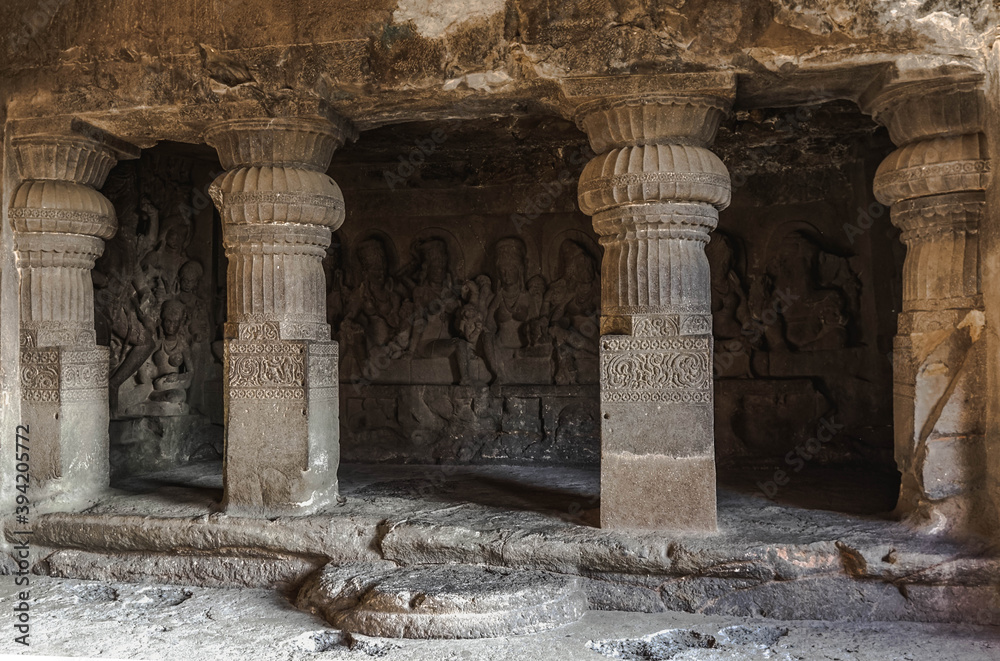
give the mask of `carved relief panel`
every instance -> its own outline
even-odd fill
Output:
[[[154,149],[143,153],[140,160],[122,163],[112,170],[102,191],[114,205],[120,227],[94,268],[95,319],[99,342],[109,347],[109,395],[111,411],[112,473],[116,476],[169,466],[195,456],[214,457],[222,432],[211,423],[221,421],[221,385],[222,367],[221,330],[224,290],[219,287],[218,253],[211,202],[205,192],[211,179],[212,164]]]

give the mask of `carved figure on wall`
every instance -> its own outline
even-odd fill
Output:
[[[419,262],[419,271],[417,279],[412,288],[413,320],[408,350],[412,355],[425,355],[442,347],[442,343],[448,347],[454,346],[451,335],[451,319],[459,305],[454,289],[453,277],[449,268],[450,263],[447,243],[439,238],[430,238],[418,242],[415,247]]]
[[[845,347],[848,341],[848,319],[845,294],[821,281],[819,269],[822,250],[816,242],[802,231],[795,230],[784,236],[778,245],[776,252],[768,262],[767,269],[772,297],[780,295],[788,302],[782,307],[783,331],[777,338],[787,347],[801,351],[835,350]]]
[[[160,334],[158,344],[151,358],[152,363],[155,367],[155,375],[152,380],[153,390],[149,397],[150,401],[178,404],[183,404],[187,398],[187,389],[190,385],[191,373],[193,369],[189,343],[184,330],[185,325],[188,320],[188,309],[180,299],[173,299],[164,301],[161,312]]]
[[[214,404],[206,399],[203,383],[218,367],[213,359],[212,341],[218,338],[221,324],[217,316],[225,306],[209,305],[204,266],[214,256],[206,227],[196,232],[193,222],[191,160],[144,155],[138,164],[124,164],[111,173],[103,192],[114,203],[120,229],[107,244],[104,254],[94,269],[96,319],[101,341],[110,346],[109,393],[112,414],[115,418],[142,415],[177,415],[180,408],[175,401],[183,394],[186,408],[206,414],[203,407]],[[185,345],[189,357],[186,377],[168,377],[163,366],[157,367],[153,353],[163,350],[164,346]],[[185,310],[181,330],[167,334],[164,327],[173,327],[181,310]],[[188,383],[180,394],[168,383],[178,378]]]
[[[457,352],[460,381],[460,385],[472,385],[475,381],[472,375],[472,363],[480,344],[486,325],[487,306],[491,296],[492,282],[487,275],[479,275],[476,279],[466,282],[462,289],[462,297],[463,303],[457,313],[456,327],[460,336]],[[494,379],[496,375],[491,373]]]
[[[711,273],[713,333],[717,342],[743,337],[743,332],[750,320],[747,292],[740,275],[736,269],[736,253],[731,239],[717,230],[706,248]]]
[[[357,362],[358,368],[363,371],[370,358],[379,361],[385,358],[397,358],[402,355],[408,344],[411,325],[409,321],[412,310],[412,303],[405,301],[395,280],[390,275],[386,249],[381,239],[373,237],[359,244],[357,257],[360,271],[360,282],[350,295],[340,331],[340,337],[348,352]]]
[[[191,346],[187,331],[189,316],[188,307],[179,299],[174,298],[166,301],[162,304],[159,316],[159,323],[152,353],[138,369],[131,381],[124,384],[120,398],[123,415],[129,417],[150,415],[159,416],[170,416],[183,415],[189,412],[187,401],[195,365],[191,351]]]
[[[556,370],[554,377],[556,383],[562,385],[578,383],[579,378],[578,357],[584,354],[596,357],[597,349],[598,318],[600,305],[600,288],[598,264],[592,254],[574,239],[567,239],[560,245],[558,278],[553,282],[545,297],[543,311],[549,322],[549,332],[555,343]]]
[[[714,372],[721,377],[752,377],[751,361],[752,351],[762,346],[762,335],[751,319],[749,293],[737,268],[737,241],[716,230],[705,251],[710,265],[712,314],[714,342]]]
[[[173,213],[165,218],[160,225],[157,242],[152,251],[145,256],[140,263],[148,287],[156,301],[162,302],[179,291],[178,277],[180,268],[189,258],[186,252],[192,233],[189,220],[181,213]]]
[[[526,283],[526,247],[522,239],[512,237],[499,240],[495,248],[494,268],[497,275],[494,290],[486,309],[483,337],[484,357],[495,381],[510,382],[508,363],[525,344],[522,332],[523,323],[528,322],[532,308],[539,309],[538,294],[529,292]]]
[[[188,327],[191,341],[195,343],[203,343],[211,339],[211,321],[207,304],[203,299],[200,292],[204,270],[201,264],[195,260],[190,260],[181,267],[178,273],[178,291],[177,299],[185,305],[188,311]]]
[[[341,321],[343,317],[348,293],[344,280],[342,252],[342,247],[339,241],[335,239],[327,250],[326,255],[322,261],[327,289],[326,299],[327,321],[331,327],[333,337],[338,337]]]
[[[550,286],[542,275],[528,276],[527,246],[519,236],[499,239],[490,254],[491,275],[481,274],[463,283],[455,271],[464,263],[447,235],[431,234],[415,239],[411,247],[412,260],[396,272],[391,269],[387,239],[376,235],[359,243],[352,260],[357,269],[352,280],[358,284],[343,296],[347,300],[339,335],[343,346],[344,372],[393,383],[416,370],[431,383],[471,385],[526,383],[574,384],[596,380],[597,341],[600,292],[597,252],[576,238],[563,240],[554,256],[559,261],[555,280]],[[580,360],[593,361],[595,375],[581,376]],[[331,274],[328,278],[328,292],[341,287]],[[409,361],[424,361],[418,366]]]

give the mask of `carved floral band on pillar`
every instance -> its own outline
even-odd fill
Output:
[[[711,278],[705,247],[723,209],[730,203],[730,177],[722,161],[708,149],[734,97],[735,79],[732,75],[689,75],[633,76],[624,79],[586,78],[565,80],[563,90],[579,126],[586,132],[597,155],[583,170],[578,189],[580,208],[591,217],[603,244],[601,346],[602,474],[601,522],[603,527],[626,528],[716,530],[716,515],[712,370]]]
[[[960,80],[936,80],[899,85],[880,91],[868,105],[875,119],[886,126],[898,149],[885,159],[877,171],[874,184],[877,200],[892,207],[891,217],[907,247],[903,276],[903,306],[894,347],[894,404],[895,456],[902,480],[898,512],[925,529],[936,532],[970,530],[982,518],[978,498],[984,478],[985,356],[983,298],[980,283],[979,225],[991,172],[983,133],[985,105],[980,78]]]
[[[63,131],[48,133],[25,132],[12,139],[22,181],[11,197],[9,214],[14,231],[20,282],[21,420],[32,428],[32,478],[35,501],[50,509],[71,509],[85,505],[108,485],[108,349],[96,345],[92,267],[117,228],[114,208],[98,190],[118,159],[138,157],[138,149],[93,127],[75,121]]]
[[[344,221],[344,201],[338,185],[325,174],[335,149],[356,135],[349,123],[338,119],[275,118],[231,120],[210,128],[205,140],[217,149],[226,172],[215,181],[210,192],[222,216],[224,245],[228,259],[225,382],[226,419],[225,506],[231,512],[257,514],[310,512],[336,500],[339,439],[337,387],[338,349],[326,320],[326,287],[322,261],[334,230]]]

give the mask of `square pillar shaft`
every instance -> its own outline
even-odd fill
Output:
[[[724,164],[707,148],[731,105],[736,80],[728,75],[689,76],[635,76],[627,80],[591,78],[566,80],[563,91],[598,155],[583,169],[578,190],[581,209],[591,216],[605,252],[602,266],[601,377],[602,460],[601,477],[601,525],[605,528],[716,531],[716,473],[715,469],[710,271],[704,248],[718,221],[718,211],[730,203],[730,179]]]
[[[338,349],[326,320],[326,290],[322,261],[334,231],[343,223],[344,207],[340,189],[325,173],[334,150],[354,133],[346,122],[321,119],[276,119],[229,120],[210,129],[206,140],[217,149],[227,171],[216,180],[210,191],[222,215],[224,243],[228,260],[224,383],[225,419],[224,508],[230,513],[262,516],[312,513],[337,500],[339,452]]]

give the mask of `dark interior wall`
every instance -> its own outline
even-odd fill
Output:
[[[336,155],[331,174],[342,187],[351,215],[338,234],[340,242],[330,270],[329,317],[341,344],[342,453],[347,461],[436,461],[597,463],[599,456],[597,381],[600,249],[587,217],[576,209],[575,182],[590,155],[584,138],[571,124],[554,118],[404,125],[364,134],[357,144]]]
[[[903,248],[887,210],[873,198],[872,183],[877,166],[892,149],[889,138],[851,104],[835,102],[809,107],[740,114],[720,132],[716,147],[734,177],[733,204],[723,212],[708,253],[712,264],[715,344],[717,456],[722,463],[778,462],[799,465],[799,461],[858,462],[892,471],[892,344],[900,303]]]
[[[550,116],[404,124],[368,131],[336,154],[329,173],[342,188],[349,214],[326,259],[328,318],[341,347],[341,442],[344,461],[548,463],[598,465],[600,452],[597,383],[600,248],[590,222],[576,205],[576,179],[591,155],[585,137],[572,124]],[[891,149],[887,137],[851,104],[827,103],[808,108],[740,113],[722,128],[715,148],[733,173],[734,198],[709,246],[716,335],[716,434],[719,463],[780,465],[794,451],[815,462],[859,462],[892,470],[891,354],[903,251],[887,215],[870,194],[875,167]],[[94,283],[118,295],[98,297],[107,341],[121,352],[137,351],[118,381],[131,410],[120,403],[113,429],[119,473],[218,454],[221,415],[220,351],[225,269],[217,221],[205,192],[219,165],[205,148],[162,145],[117,168],[104,191],[115,203],[123,228],[98,267]],[[188,386],[173,388],[147,364],[164,341],[171,350],[184,343],[192,357]],[[161,309],[168,298],[184,298],[185,319],[178,337],[167,338]],[[180,266],[197,260],[203,278],[181,296]],[[181,249],[167,246],[165,230],[173,223],[182,229]],[[166,272],[172,292],[156,288]]]
[[[461,345],[488,369],[480,374],[487,383],[462,383],[456,353],[427,360],[390,350],[397,358],[358,353],[379,368],[367,373],[350,365],[359,344],[342,331],[342,447],[347,461],[469,461],[599,463],[596,399],[596,338],[591,325],[574,320],[577,343],[563,340],[551,316],[521,322],[516,340],[503,357],[515,367],[503,374],[490,373],[490,349],[482,339],[470,345],[458,324],[469,295],[460,283],[491,277],[484,297],[496,296],[498,240],[517,236],[525,245],[524,280],[535,279],[541,301],[561,296],[561,244],[568,238],[584,246],[597,246],[590,220],[575,208],[575,180],[588,153],[584,135],[560,120],[497,120],[449,125],[414,124],[373,131],[336,156],[331,173],[342,186],[351,213],[342,231],[341,274],[334,280],[356,289],[362,275],[350,258],[366,236],[381,235],[396,270],[418,272],[422,261],[417,247],[426,236],[441,236],[451,248],[455,293],[442,319],[443,336]],[[713,269],[717,455],[721,464],[781,464],[793,456],[815,462],[856,462],[892,471],[891,351],[899,300],[903,248],[885,210],[873,198],[871,185],[876,167],[892,147],[886,135],[850,103],[831,102],[810,107],[739,113],[722,128],[715,147],[733,174],[734,195],[707,250]],[[571,353],[578,368],[569,381],[561,371],[560,356]],[[411,300],[410,287],[398,279],[401,301]],[[336,329],[345,317],[330,305],[331,321]],[[595,297],[582,306],[592,315],[597,303]],[[588,289],[572,284],[583,299]],[[549,329],[539,341],[528,336]]]

